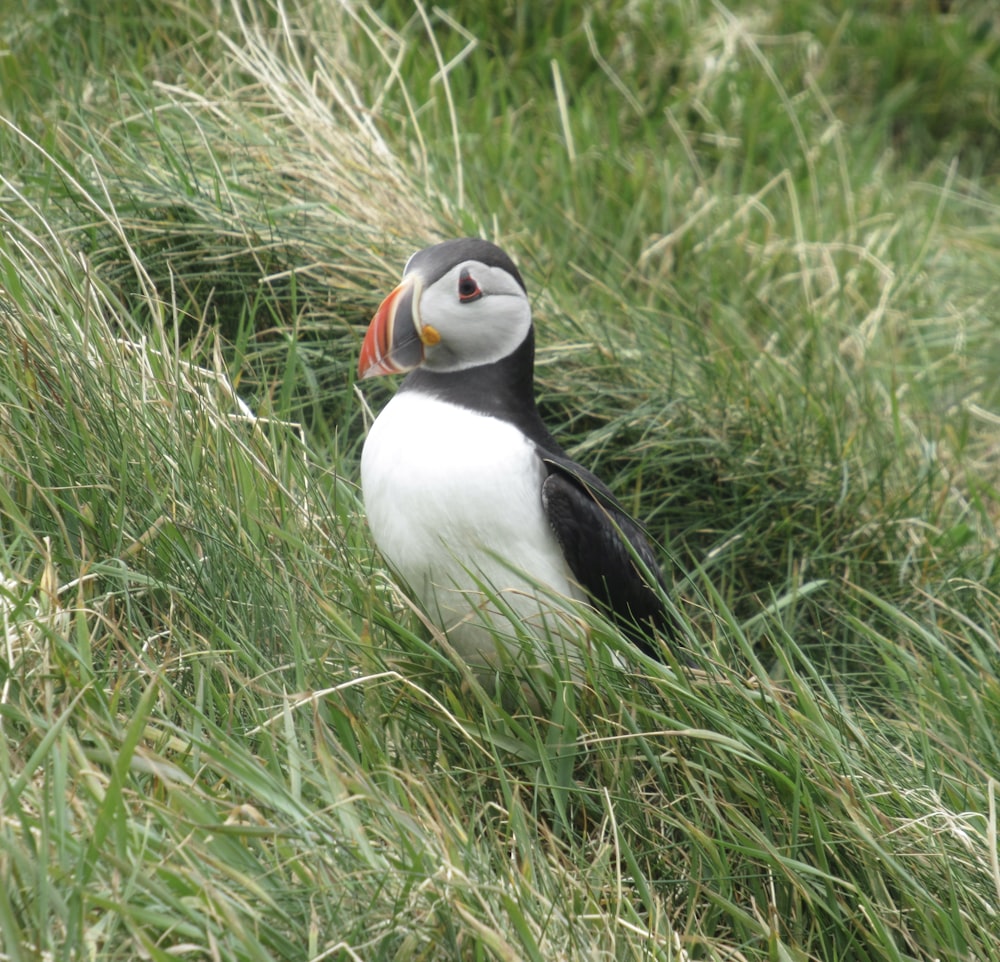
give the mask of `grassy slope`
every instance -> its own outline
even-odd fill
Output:
[[[454,21],[397,3],[350,18],[333,9],[131,4],[102,20],[52,4],[3,27],[9,55],[0,60],[2,189],[0,418],[4,644],[0,699],[0,943],[7,958],[712,958],[995,958],[1000,692],[996,552],[997,179],[995,110],[1000,41],[986,8],[958,4],[946,18],[904,6],[889,15],[793,2],[770,14],[751,4],[551,4],[519,3],[492,20],[453,4]],[[370,549],[354,484],[365,406],[351,383],[360,328],[411,248],[441,235],[494,231],[524,267],[540,318],[540,388],[547,417],[648,523],[676,568],[678,614],[699,670],[685,673],[643,662],[625,674],[606,655],[623,644],[598,623],[587,685],[541,692],[542,718],[510,713],[467,685],[406,606]],[[268,420],[248,421],[232,387]],[[391,388],[376,385],[364,397],[375,408]]]

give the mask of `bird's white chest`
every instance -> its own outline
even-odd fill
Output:
[[[383,555],[417,594],[428,614],[446,628],[453,643],[467,657],[474,657],[493,644],[481,627],[484,609],[487,621],[497,623],[497,606],[483,602],[482,583],[527,620],[538,615],[540,607],[536,584],[565,597],[580,597],[544,512],[540,493],[545,471],[532,443],[509,423],[413,392],[403,392],[388,403],[371,428],[362,454],[361,473],[364,503],[372,533]]]

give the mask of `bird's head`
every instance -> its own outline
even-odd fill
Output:
[[[412,255],[404,269],[402,282],[383,301],[372,320],[362,344],[358,373],[361,378],[406,372],[420,366],[439,373],[458,371],[498,361],[516,351],[531,331],[531,310],[524,283],[514,263],[502,250],[485,240],[470,238],[436,244]]]

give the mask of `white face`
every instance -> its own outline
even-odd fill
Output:
[[[447,372],[495,362],[512,353],[527,337],[531,324],[531,311],[527,295],[512,275],[501,268],[489,266],[476,260],[467,260],[454,267],[433,284],[423,290],[419,305],[419,323],[423,329],[434,328],[441,341],[426,347],[424,367],[437,372]]]

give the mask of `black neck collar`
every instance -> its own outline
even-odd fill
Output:
[[[398,391],[416,391],[509,422],[520,430],[532,441],[549,451],[560,452],[560,448],[542,422],[535,403],[533,378],[534,356],[534,327],[516,350],[499,361],[451,372],[435,372],[422,367],[414,370],[404,380]]]

